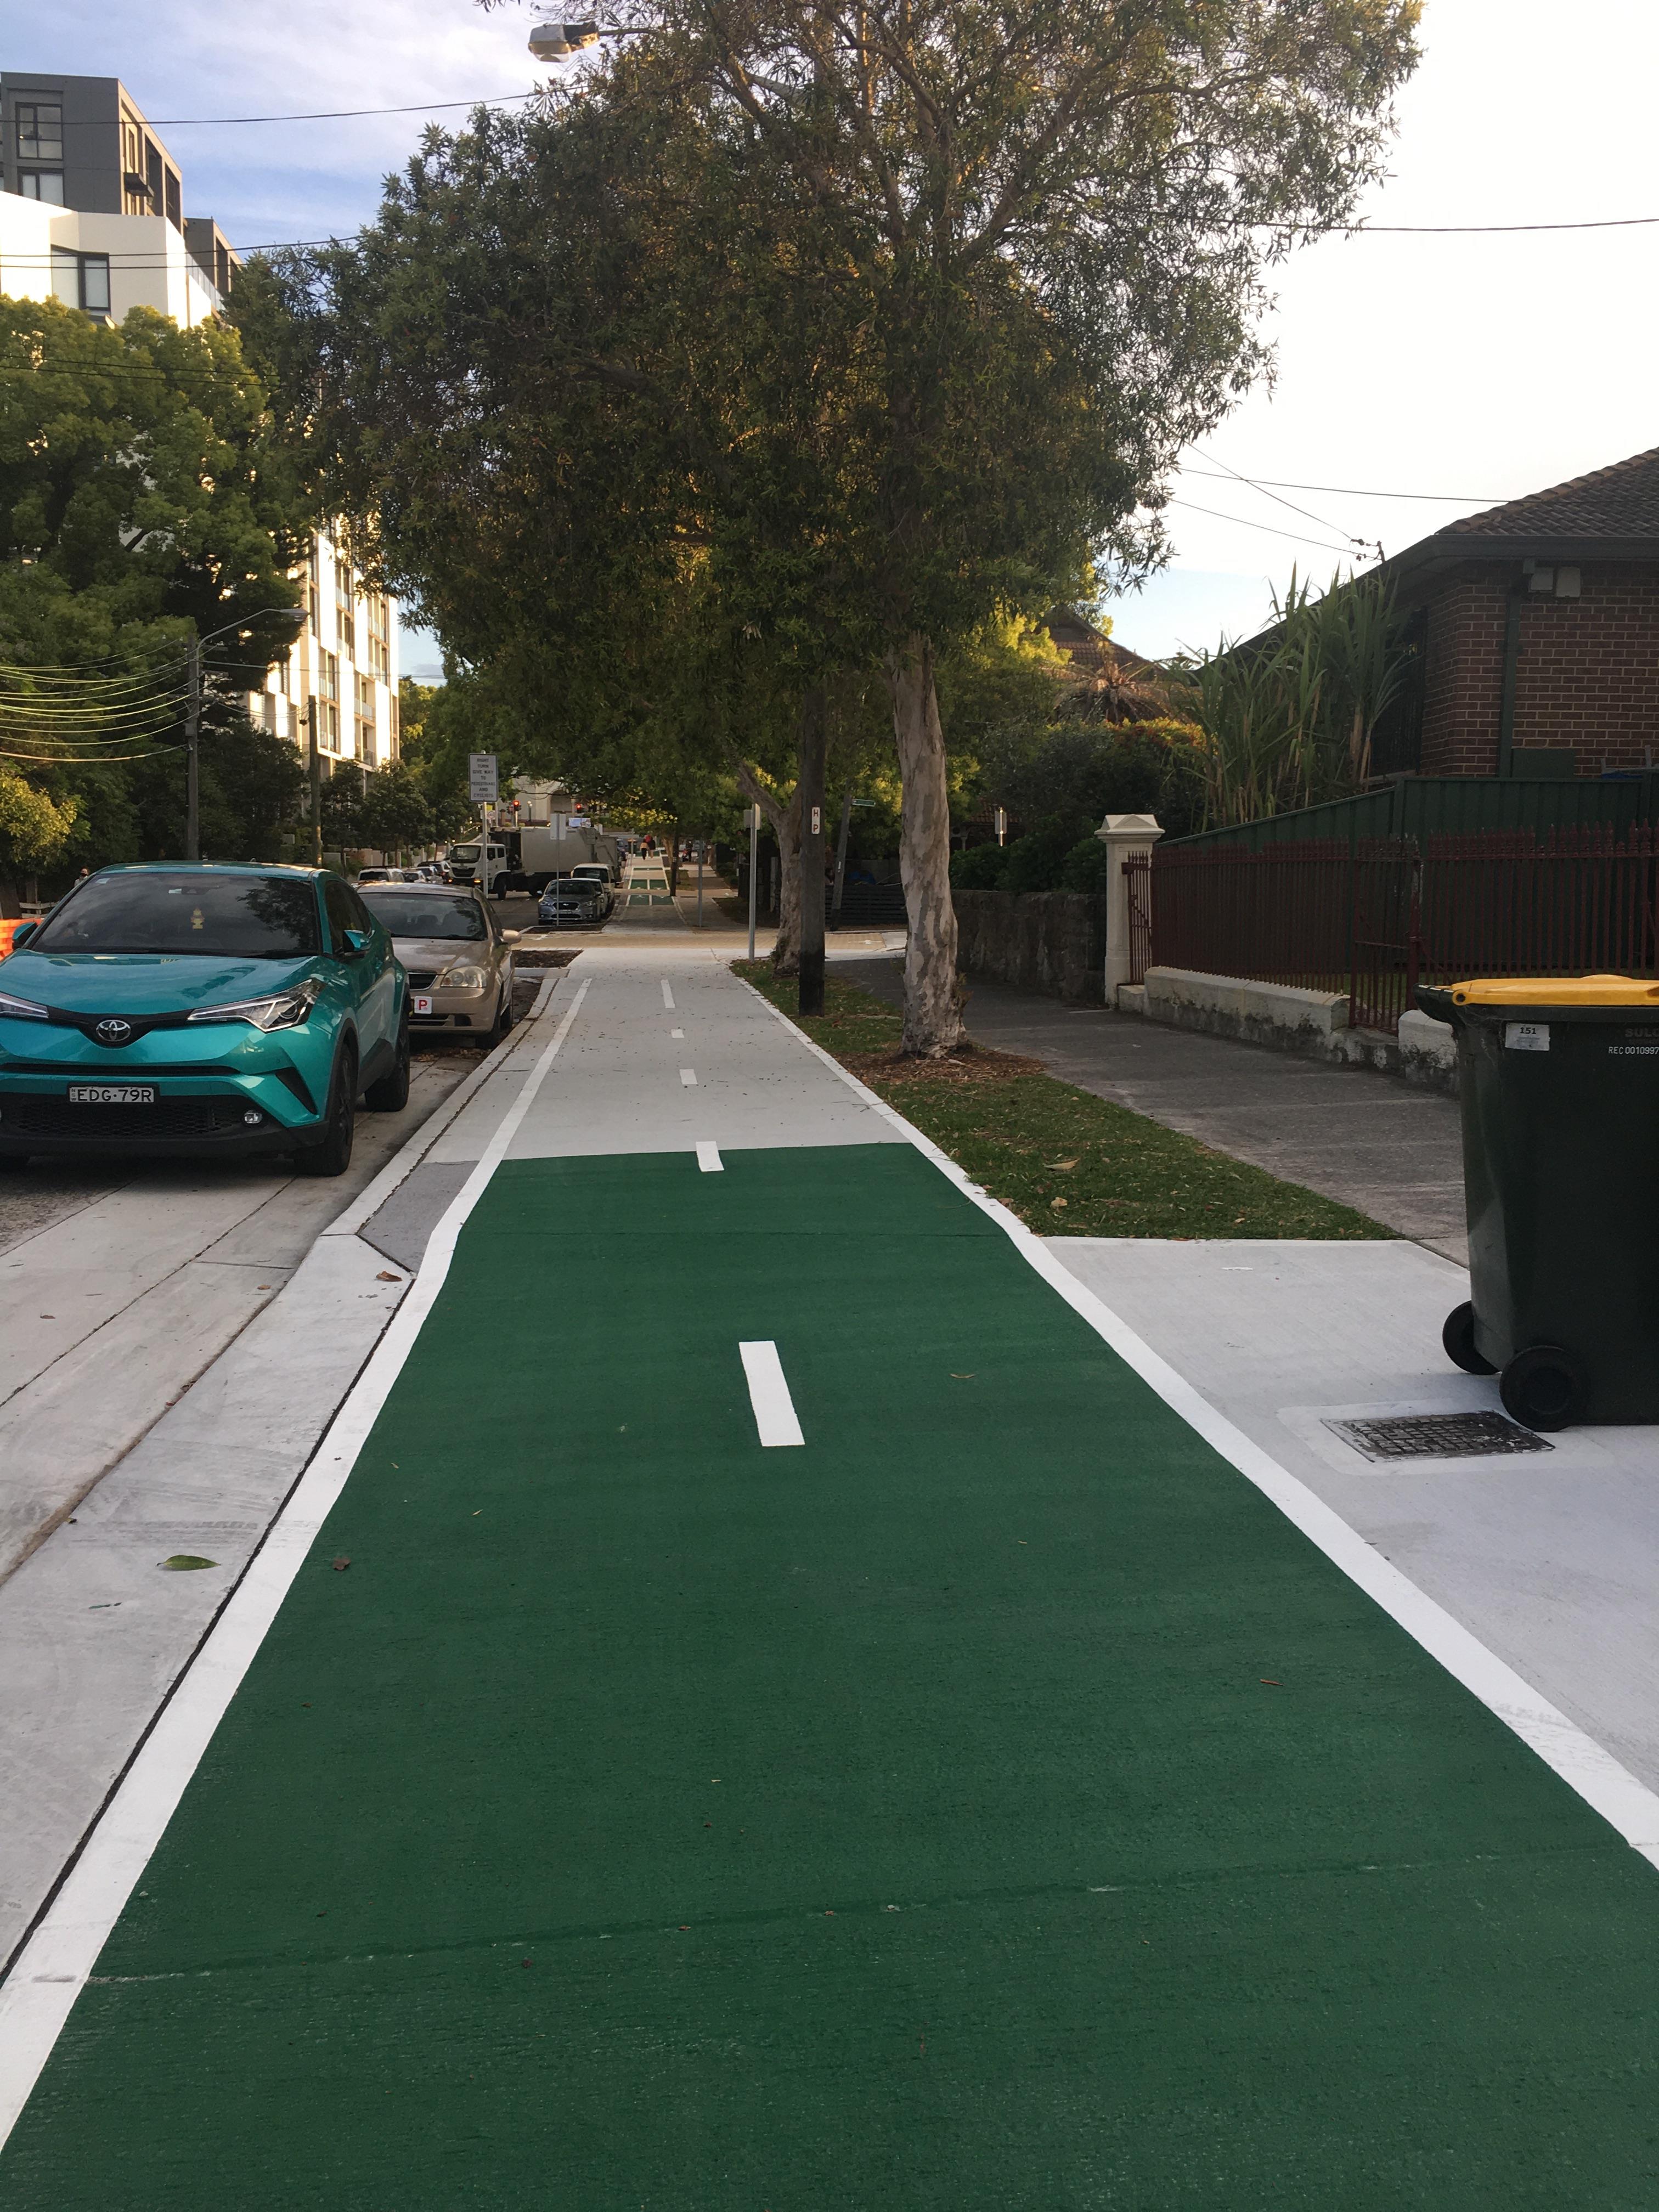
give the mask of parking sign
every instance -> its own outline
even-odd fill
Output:
[[[493,803],[498,799],[498,757],[490,752],[469,754],[469,794],[473,802]]]

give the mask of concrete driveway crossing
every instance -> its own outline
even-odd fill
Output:
[[[1242,1472],[1216,1421],[1029,1238],[1016,1237],[722,968],[684,948],[597,945],[556,982],[545,1012],[424,1164],[449,1179],[416,1285],[307,1479],[0,1998],[0,2063],[45,2064],[0,2161],[9,2208],[583,2207],[1248,2208],[1589,2208],[1653,2201],[1652,2134],[1631,2088],[1658,2062],[1659,1875],[1626,1838],[1650,1802],[1580,1738],[1577,1789],[1423,1648],[1454,1649],[1454,1626],[1286,1483]],[[622,1232],[649,1237],[670,1261],[537,1319],[538,1276]]]

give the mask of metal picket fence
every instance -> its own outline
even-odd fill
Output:
[[[1132,981],[1153,964],[1348,994],[1352,1024],[1394,1032],[1421,982],[1485,975],[1655,974],[1659,968],[1659,827],[1599,824],[1536,833],[1524,830],[1416,837],[1284,842],[1252,851],[1238,847],[1170,847],[1127,860]]]

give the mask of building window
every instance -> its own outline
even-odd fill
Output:
[[[62,106],[60,102],[19,102],[15,107],[18,158],[23,161],[60,162],[64,160]]]
[[[145,189],[150,212],[154,214],[161,213],[164,204],[163,163],[160,150],[147,137],[144,142],[144,165]]]
[[[181,208],[181,186],[178,175],[168,167],[165,176],[165,209],[167,218],[173,226],[182,233],[183,224]]]
[[[359,675],[356,680],[356,689],[357,750],[360,758],[372,762],[376,757],[376,712],[375,685],[373,678]]]
[[[53,293],[61,302],[102,320],[110,312],[110,264],[108,254],[80,254],[55,246],[52,251]]]
[[[64,205],[64,181],[62,171],[39,171],[21,173],[18,188],[21,196],[59,206]]]
[[[262,711],[263,726],[267,733],[276,735],[277,726],[277,701],[275,695],[267,691],[262,695]]]
[[[120,125],[121,155],[123,173],[123,212],[140,215],[147,210],[148,191],[143,169],[143,136],[137,122],[124,115]]]
[[[356,660],[356,626],[354,605],[354,580],[349,565],[337,559],[335,586],[337,641],[341,651]]]
[[[365,594],[365,611],[368,641],[367,657],[371,675],[378,681],[390,683],[389,602],[384,595],[377,592]]]
[[[222,240],[216,240],[214,247],[215,259],[215,282],[222,297],[228,297],[231,288],[232,265],[228,248]]]

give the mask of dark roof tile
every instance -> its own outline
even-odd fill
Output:
[[[1659,538],[1659,449],[1653,449],[1556,486],[1513,500],[1446,526],[1443,537],[1510,539],[1529,536],[1604,538]]]

